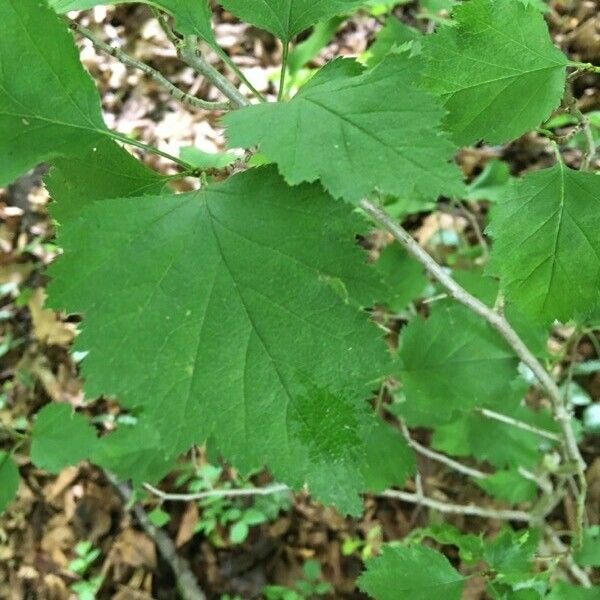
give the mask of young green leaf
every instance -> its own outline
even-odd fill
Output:
[[[491,267],[499,276],[507,298],[532,319],[547,323],[557,319],[565,322],[575,317],[584,317],[600,303],[600,179],[596,175],[572,170],[561,163],[554,167],[530,174],[512,183],[503,201],[494,206],[489,231],[494,238]]]
[[[336,60],[326,66],[313,77],[290,102],[257,105],[230,113],[224,118],[230,145],[249,148],[258,145],[262,154],[276,163],[288,183],[292,184],[319,179],[332,196],[356,202],[375,190],[399,196],[414,193],[433,198],[443,193],[459,195],[464,191],[458,168],[450,162],[455,147],[437,129],[443,113],[434,97],[416,87],[418,65],[406,56],[392,55],[375,68],[364,73],[356,62],[349,60]]]
[[[91,8],[98,5],[111,5],[140,2],[154,6],[165,11],[175,17],[175,28],[183,34],[197,35],[211,45],[217,46],[211,24],[211,12],[208,0],[49,0],[50,5],[59,13],[63,14],[73,10],[82,10]]]
[[[532,469],[539,464],[543,452],[552,448],[552,442],[535,434],[498,421],[487,418],[473,411],[450,423],[436,427],[432,441],[432,447],[454,456],[462,457],[471,456],[481,461],[486,461],[498,468],[517,468],[521,466]],[[521,422],[544,429],[552,433],[556,433],[556,425],[549,413],[545,411],[535,412],[520,404],[527,390],[527,386],[521,382],[505,399],[497,409],[501,414]]]
[[[500,402],[506,397],[517,374],[518,359],[510,348],[495,331],[478,317],[462,307],[439,308],[426,320],[419,318],[413,320],[403,332],[399,355],[402,363],[400,374],[406,399],[398,408],[409,423],[417,425],[430,425],[446,423],[456,416],[455,412],[467,410],[475,406],[487,405]]]
[[[381,274],[383,281],[387,283],[390,291],[389,295],[377,299],[393,311],[399,312],[405,309],[414,300],[418,298],[425,292],[428,282],[422,266],[415,260],[398,244],[392,243],[384,248],[373,267]]]
[[[385,545],[380,556],[367,561],[366,570],[358,580],[358,586],[376,600],[396,600],[403,598],[414,600],[429,600],[442,597],[446,600],[460,600],[464,586],[465,578],[453,568],[447,559],[440,553],[426,546],[399,546]]]
[[[378,493],[392,486],[402,487],[408,477],[414,474],[416,467],[414,454],[401,433],[384,423],[378,423],[371,431],[366,443],[366,450],[363,462],[362,472],[365,478],[366,488],[371,492]]]
[[[552,588],[545,600],[597,600],[600,594],[600,586],[594,586],[590,588],[578,587],[562,581],[558,581]]]
[[[206,169],[222,169],[234,163],[237,158],[235,154],[228,152],[208,153],[196,147],[189,146],[181,148],[180,153],[180,157],[195,168]]]
[[[65,159],[56,159],[52,162],[53,166],[44,181],[49,192],[54,201],[51,210],[52,217],[60,223],[76,218],[81,210],[95,201],[104,199],[151,194],[158,194],[165,190],[167,178],[148,168],[113,141],[108,139],[101,139],[89,150],[83,154]]]
[[[71,33],[58,16],[44,3],[37,0],[3,0],[0,4],[0,188],[39,163],[57,156],[76,155],[91,146],[105,130],[98,93],[93,82],[82,66]]]
[[[574,557],[577,563],[582,566],[600,567],[600,525],[596,525],[585,529],[583,536],[583,543],[581,547],[574,552]]]
[[[510,173],[510,169],[507,163],[498,159],[491,159],[485,166],[483,170],[467,187],[467,199],[473,201],[484,200],[492,202],[496,202],[500,200],[505,192],[511,178]]]
[[[18,489],[20,477],[17,465],[11,455],[3,451],[0,451],[0,514],[3,512],[16,496]]]
[[[57,473],[66,466],[75,465],[94,454],[98,442],[94,428],[90,425],[84,416],[74,412],[68,404],[48,404],[37,414],[32,431],[31,460],[37,467],[52,473]]]
[[[372,68],[382,62],[387,55],[405,44],[415,41],[421,37],[420,31],[403,23],[394,16],[389,16],[386,20],[385,24],[377,34],[376,38],[365,54],[367,67]]]
[[[514,503],[518,503],[535,500],[537,488],[536,484],[529,479],[524,478],[517,470],[507,470],[505,471],[498,471],[484,479],[476,479],[475,482],[479,487],[491,495],[499,499]]]
[[[425,87],[441,97],[448,112],[446,125],[458,144],[467,145],[482,139],[492,143],[501,143],[519,136],[543,122],[560,103],[564,88],[567,59],[552,43],[544,19],[537,9],[512,0],[472,0],[461,4],[454,9],[455,27],[442,27],[435,35],[425,37],[423,41],[424,69],[423,80]]]
[[[538,545],[539,539],[539,532],[530,529],[515,531],[506,527],[492,540],[484,542],[484,558],[495,571],[503,576],[529,573],[530,565]]]
[[[316,23],[337,15],[348,13],[363,4],[362,0],[258,0],[251,2],[244,0],[219,0],[220,5],[241,19],[262,29],[267,30],[286,43],[295,36]]]
[[[66,253],[51,269],[50,295],[53,304],[84,315],[83,329],[75,348],[90,351],[82,366],[88,395],[114,394],[125,406],[141,410],[145,422],[159,431],[170,452],[182,452],[193,443],[211,437],[222,454],[245,472],[267,462],[277,478],[297,488],[307,482],[318,497],[355,513],[360,509],[358,493],[366,485],[360,472],[365,442],[375,421],[363,399],[373,382],[387,372],[387,351],[378,331],[356,307],[352,289],[372,276],[353,237],[365,224],[346,205],[333,202],[318,186],[287,187],[273,168],[254,169],[196,193],[171,196],[105,200],[84,209],[79,219],[62,227],[59,240]]]

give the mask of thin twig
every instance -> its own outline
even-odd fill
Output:
[[[561,437],[554,433],[537,427],[503,414],[484,408],[476,409],[478,413],[487,418],[499,421],[512,426],[556,442],[561,442]]]
[[[155,7],[151,7],[152,12],[154,16],[157,20],[160,27],[169,41],[170,41],[173,46],[177,47],[180,41],[180,39],[174,32],[171,28],[164,14],[159,10]]]
[[[144,488],[151,493],[163,501],[194,501],[217,497],[221,498],[261,496],[265,496],[285,492],[292,492],[288,486],[281,484],[275,484],[261,488],[259,487],[231,489],[216,489],[196,493],[182,494],[164,492],[145,482]]]
[[[416,504],[420,504],[446,513],[461,514],[506,520],[515,520],[528,522],[532,518],[530,514],[523,511],[501,510],[489,509],[467,505],[457,505],[439,501],[424,496],[422,492],[414,494],[397,490],[386,490],[376,496],[397,499]],[[148,484],[144,484],[145,489],[164,501],[168,500],[175,501],[195,501],[213,497],[265,496],[283,492],[293,493],[287,485],[276,484],[262,488],[228,489],[214,490],[189,494],[177,494],[163,492]]]
[[[400,421],[401,430],[408,444],[417,452],[430,459],[443,464],[463,474],[476,479],[483,479],[488,478],[489,474],[467,466],[444,455],[430,449],[422,445],[411,437],[410,432],[404,422]]]
[[[160,554],[169,565],[174,573],[178,590],[183,600],[206,600],[206,596],[200,587],[190,567],[189,563],[178,555],[175,545],[169,536],[163,531],[153,525],[146,512],[140,504],[134,503],[130,509],[145,532],[153,539]],[[133,498],[133,493],[130,487],[126,484],[118,482],[113,476],[107,473],[107,477],[119,493],[125,505],[129,505]]]
[[[593,65],[592,63],[587,63],[574,61],[570,61],[568,65],[580,71],[584,71],[596,73],[600,74],[600,66]]]
[[[504,316],[494,311],[462,287],[416,242],[409,233],[382,209],[365,199],[361,201],[361,208],[380,225],[390,232],[397,241],[415,258],[422,264],[429,274],[433,277],[448,291],[449,295],[489,323],[505,340],[524,364],[528,366],[547,393],[552,405],[554,417],[561,427],[562,437],[561,441],[567,461],[573,463],[577,471],[579,493],[577,497],[578,511],[578,531],[580,535],[583,529],[583,511],[587,489],[585,474],[586,465],[580,452],[572,424],[572,419],[564,404],[561,392],[554,380],[518,335]]]
[[[145,63],[141,62],[127,54],[119,48],[110,45],[97,38],[93,32],[86,28],[71,20],[69,24],[71,28],[92,42],[94,46],[103,52],[115,58],[126,65],[139,70],[146,74],[161,86],[166,89],[170,96],[184,104],[205,110],[229,110],[231,107],[228,102],[212,102],[203,100],[195,97],[185,92],[177,87],[164,77],[161,73]]]
[[[502,520],[510,520],[527,522],[531,521],[531,515],[523,511],[503,510],[489,509],[471,505],[459,505],[438,501],[428,497],[402,491],[394,490],[387,490],[377,495],[386,498],[396,499],[415,504],[420,504],[444,513],[467,515]]]
[[[591,588],[592,584],[588,574],[580,567],[576,563],[571,554],[570,549],[562,542],[557,534],[553,530],[549,529],[548,534],[553,545],[559,553],[564,555],[563,559],[568,569],[575,580],[581,585],[586,588]]]
[[[229,99],[234,107],[238,108],[250,105],[250,101],[244,96],[239,91],[230,81],[211,65],[198,53],[196,36],[187,36],[178,44],[177,48],[180,58],[196,71],[207,79]]]
[[[588,119],[582,112],[577,105],[577,101],[569,89],[567,89],[564,96],[564,104],[567,110],[578,122],[584,134],[584,137],[586,141],[587,150],[584,154],[581,165],[581,170],[588,171],[596,154],[596,146],[593,133]]]
[[[489,246],[487,241],[484,236],[478,221],[475,215],[471,211],[467,209],[463,203],[454,199],[453,203],[459,211],[467,220],[471,226],[482,250],[482,258],[484,262],[487,262],[489,258]]]

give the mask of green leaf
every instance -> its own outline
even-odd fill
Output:
[[[423,39],[424,70],[423,81],[425,86],[441,98],[449,114],[445,123],[458,144],[467,145],[482,139],[492,143],[501,143],[519,136],[543,122],[559,104],[563,93],[567,59],[552,43],[544,19],[537,9],[511,0],[473,0],[458,5],[454,11],[455,27],[442,27],[436,34]]]
[[[239,521],[233,525],[230,531],[230,542],[233,544],[241,544],[247,537],[249,533],[249,528],[248,524],[243,521]]]
[[[408,477],[415,474],[416,466],[414,454],[404,438],[399,431],[384,423],[380,423],[372,429],[366,444],[366,452],[364,457],[362,470],[368,491],[378,493],[392,486],[402,487]]]
[[[120,480],[131,480],[135,487],[145,482],[151,482],[158,481],[168,473],[178,455],[178,449],[170,447],[166,438],[161,437],[161,429],[151,422],[148,424],[142,419],[136,426],[121,426],[115,431],[100,438],[97,443],[93,453],[89,457],[92,461],[113,474]]]
[[[574,552],[574,557],[576,561],[580,566],[588,567],[600,567],[600,526],[596,525],[588,528],[584,530],[582,547]]]
[[[51,208],[52,217],[60,223],[76,218],[81,210],[95,201],[103,199],[150,194],[159,194],[165,189],[167,178],[149,169],[113,141],[108,139],[101,139],[88,152],[68,159],[54,159],[52,168],[44,181],[49,192],[54,201]]]
[[[244,472],[268,463],[277,478],[297,488],[308,482],[312,492],[324,502],[337,502],[342,511],[359,512],[361,505],[358,493],[366,485],[360,471],[365,442],[376,421],[365,401],[370,385],[386,373],[388,359],[382,337],[355,304],[353,290],[375,279],[353,237],[365,224],[347,205],[335,203],[317,186],[287,187],[272,168],[254,169],[196,193],[175,196],[104,200],[82,210],[80,218],[62,227],[59,240],[66,253],[52,267],[49,294],[53,304],[84,315],[83,327],[75,348],[90,353],[82,364],[87,394],[93,397],[103,393],[116,396],[124,406],[139,411],[145,423],[160,432],[159,453],[183,452],[193,443],[211,437],[223,455]]]
[[[101,114],[100,100],[95,85],[79,61],[79,55],[70,32],[58,16],[39,0],[3,0],[0,4],[0,188],[40,162],[59,156],[76,155],[90,147],[106,129]]]
[[[383,281],[387,283],[390,293],[387,297],[381,297],[377,299],[386,304],[392,311],[399,312],[403,310],[413,301],[422,296],[426,289],[428,282],[422,266],[414,259],[398,244],[392,243],[384,248],[374,266],[377,272],[381,274]]]
[[[410,533],[411,540],[421,541],[425,538],[431,538],[441,545],[453,545],[458,548],[460,559],[467,563],[472,564],[482,559],[484,551],[483,541],[480,536],[472,534],[463,534],[453,526],[447,523],[436,524],[425,528],[416,530]]]
[[[392,55],[373,70],[361,73],[361,68],[355,61],[339,59],[330,63],[316,74],[290,102],[257,105],[230,113],[224,119],[230,146],[250,147],[258,145],[262,154],[277,164],[281,173],[290,185],[320,179],[325,188],[335,197],[357,202],[374,190],[399,196],[415,193],[434,198],[443,193],[461,195],[463,188],[458,168],[450,162],[454,149],[437,128],[443,114],[435,99],[415,86],[417,65],[405,56]]]
[[[468,186],[468,192],[466,198],[473,201],[482,200],[486,200],[492,202],[497,202],[502,198],[506,191],[507,186],[510,180],[510,169],[506,162],[496,159],[491,159],[485,166],[483,170]]]
[[[528,573],[530,569],[530,565],[538,545],[539,539],[539,533],[534,530],[528,530],[514,531],[506,527],[492,540],[484,543],[484,557],[492,569],[496,571],[499,576],[505,577],[509,575]]]
[[[139,2],[154,6],[165,11],[174,17],[176,30],[184,34],[197,35],[211,45],[217,46],[211,24],[211,11],[207,0],[49,0],[50,5],[59,13],[63,14],[73,10],[84,10],[100,5],[112,5]]]
[[[572,585],[562,581],[558,581],[552,588],[550,595],[546,596],[546,600],[596,600],[600,594],[600,586],[594,586],[591,588],[585,588]]]
[[[446,600],[460,600],[464,584],[465,578],[456,571],[442,554],[426,546],[396,546],[388,545],[383,547],[381,555],[366,562],[366,569],[357,582],[361,589],[377,600],[398,600],[403,597],[412,600],[429,600],[442,597]]]
[[[364,3],[360,0],[255,0],[251,2],[247,0],[219,0],[220,5],[241,19],[273,34],[285,43],[300,33],[316,23],[337,15],[349,13]]]
[[[432,441],[433,448],[455,456],[472,456],[481,461],[487,461],[498,468],[520,467],[533,468],[539,463],[543,453],[552,447],[552,442],[543,438],[536,434],[521,430],[511,425],[487,418],[477,413],[470,413],[455,420],[451,423],[436,427]],[[545,411],[535,412],[519,404],[528,387],[524,384],[519,391],[511,393],[497,409],[501,414],[555,433],[556,425],[549,413]]]
[[[234,163],[237,158],[235,154],[222,152],[214,153],[205,152],[195,147],[183,147],[180,151],[180,158],[196,168],[205,169],[222,169]]]
[[[12,456],[4,451],[0,451],[0,515],[7,507],[13,501],[17,494],[20,478],[18,468]]]
[[[473,407],[499,403],[506,397],[517,374],[518,359],[500,336],[486,323],[463,307],[454,306],[437,309],[427,320],[416,318],[404,330],[401,337],[400,359],[402,364],[400,374],[406,401],[397,408],[411,425],[434,425],[448,422],[460,411],[465,411]]]
[[[95,429],[91,426],[83,415],[74,412],[68,404],[48,404],[37,414],[32,431],[31,460],[37,467],[55,474],[67,466],[75,465],[93,455],[97,446],[97,439]]]
[[[420,38],[421,34],[418,30],[403,23],[399,19],[392,15],[386,19],[385,24],[377,34],[375,40],[366,53],[366,63],[369,68],[372,68],[383,61],[386,56],[404,45]]]
[[[514,302],[522,312],[532,319],[548,323],[555,319],[565,322],[574,317],[582,317],[594,309],[600,301],[600,179],[596,175],[572,170],[561,164],[527,175],[510,186],[503,201],[494,206],[489,231],[494,238],[491,268],[500,277],[507,299]]]
[[[478,479],[474,481],[479,487],[491,495],[497,498],[514,504],[534,500],[536,497],[537,489],[536,484],[520,475],[518,471],[510,470],[498,471],[484,479]]]

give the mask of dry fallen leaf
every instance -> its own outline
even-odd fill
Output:
[[[54,311],[43,308],[46,296],[45,291],[41,288],[37,288],[33,293],[28,303],[33,323],[33,332],[36,339],[43,343],[51,345],[68,345],[74,338],[76,331],[76,325],[62,322]]]

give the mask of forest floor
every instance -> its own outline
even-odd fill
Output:
[[[208,597],[266,597],[265,586],[304,586],[304,598],[321,591],[328,598],[364,598],[354,587],[365,557],[375,553],[382,542],[402,538],[416,528],[441,518],[429,509],[391,499],[366,497],[364,515],[358,519],[345,518],[302,495],[196,502],[162,502],[150,493],[140,498],[144,510],[172,539],[180,556],[186,559]],[[62,599],[78,597],[149,600],[176,598],[173,573],[150,533],[145,531],[103,472],[85,463],[51,476],[35,468],[24,454],[17,453],[22,480],[17,499],[0,519],[0,599]],[[54,229],[47,210],[50,199],[41,182],[43,168],[0,193],[0,424],[17,431],[29,430],[34,414],[47,402],[65,402],[88,413],[100,429],[109,430],[121,418],[117,404],[107,400],[86,403],[76,360],[68,351],[77,329],[77,321],[43,308],[46,266],[61,253],[53,243]],[[216,117],[185,110],[142,74],[126,68],[81,41],[82,59],[100,86],[108,125],[178,155],[180,147],[193,145],[211,153],[223,149],[224,140]],[[79,20],[109,40],[127,40],[126,50],[137,58],[152,64],[177,84],[207,99],[216,99],[215,91],[181,64],[150,11],[136,4],[113,8],[98,8],[80,14]],[[216,12],[216,38],[260,91],[273,95],[282,50],[270,35],[239,23],[222,12]],[[600,62],[600,18],[597,1],[567,3],[553,2],[548,18],[555,40],[575,60]],[[552,163],[548,140],[533,133],[502,147],[485,146],[462,152],[458,159],[468,179],[476,177],[491,158],[502,158],[514,176]],[[437,210],[412,218],[407,225],[424,246],[441,231],[453,231],[464,244],[479,243],[474,222],[484,223],[488,203],[473,202],[470,215]],[[166,479],[162,488],[195,491],[237,482],[237,474],[225,465],[210,465],[200,448]],[[465,504],[490,502],[480,490],[438,463],[418,457],[423,487],[434,497]],[[338,55],[355,56],[365,51],[380,25],[374,16],[357,15],[341,28],[330,44],[310,64],[315,67]],[[573,345],[566,329],[557,329],[549,342],[566,355],[562,366],[599,359],[600,339],[582,338]],[[580,108],[587,113],[600,110],[600,89],[594,75],[581,75],[572,83]],[[582,447],[590,463],[588,509],[598,519],[600,500],[600,460],[597,445]],[[457,515],[444,517],[463,531],[494,533],[502,523]],[[575,379],[592,401],[600,400],[600,371]],[[575,510],[567,500],[556,509],[552,519],[569,527]],[[469,579],[466,598],[486,598],[482,579]],[[261,515],[247,533],[238,523],[249,507]],[[424,28],[428,23],[416,20],[410,4],[397,11],[406,22]],[[143,156],[151,167],[166,173],[172,167],[162,158]],[[581,154],[575,143],[564,157],[576,164]],[[415,431],[415,438],[427,444],[427,431]],[[269,482],[266,473],[252,478],[257,485]],[[448,558],[456,564],[457,557],[446,547]],[[190,189],[191,182],[180,182],[181,189]]]

